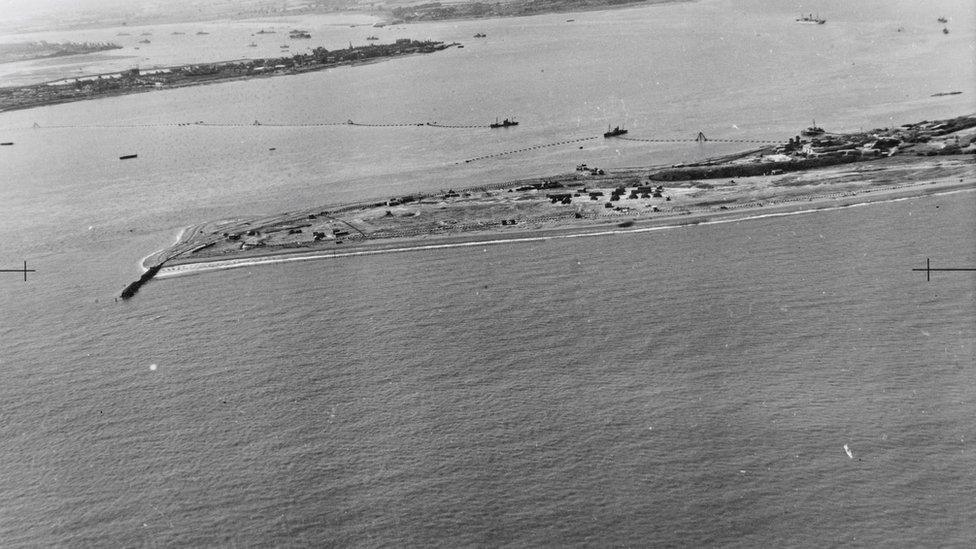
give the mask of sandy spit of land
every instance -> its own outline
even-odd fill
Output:
[[[946,193],[976,190],[976,159],[971,155],[927,157],[902,156],[773,176],[748,177],[731,181],[693,181],[663,185],[658,196],[635,192],[639,187],[660,186],[658,182],[648,182],[641,170],[623,170],[594,175],[587,171],[534,180],[524,180],[486,188],[453,190],[415,198],[403,204],[397,199],[290,213],[273,216],[206,223],[186,229],[176,245],[146,257],[144,267],[167,261],[157,277],[170,277],[238,267],[286,262],[491,245],[510,245],[547,240],[624,235],[718,223],[740,222],[767,217],[810,214],[820,211]],[[570,195],[569,203],[551,201],[551,195]],[[610,201],[612,191],[622,187],[626,189],[619,199]],[[530,188],[546,183],[552,188]]]

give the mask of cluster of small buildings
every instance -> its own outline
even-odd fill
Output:
[[[590,168],[584,163],[583,163],[576,166],[576,171],[589,173],[591,175],[605,175],[605,170],[594,167]]]
[[[910,150],[918,154],[931,155],[976,152],[971,139],[957,137],[943,138],[948,134],[961,130],[976,127],[976,117],[960,117],[954,119],[938,121],[925,121],[915,124],[907,124],[897,128],[887,129],[875,129],[868,132],[849,134],[834,134],[824,133],[803,141],[799,135],[790,139],[787,144],[778,148],[776,152],[791,158],[869,157],[890,156]],[[776,156],[766,156],[766,160],[777,161]]]
[[[634,199],[664,198],[669,201],[671,197],[663,197],[664,187],[660,185],[638,185],[629,190],[626,186],[618,186],[611,191],[609,198],[605,205],[606,208],[614,208],[613,203],[620,201],[622,197]],[[605,192],[598,190],[589,190],[584,187],[574,192],[554,193],[547,194],[546,198],[553,204],[562,204],[567,205],[572,203],[573,198],[581,198],[586,195],[590,201],[598,201],[605,196]],[[522,187],[515,190],[531,190],[533,187]]]

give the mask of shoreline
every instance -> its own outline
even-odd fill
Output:
[[[523,5],[516,2],[502,2],[489,5],[491,9],[500,10],[493,12],[474,12],[476,8],[485,9],[484,5],[478,6],[467,4],[438,4],[422,3],[394,8],[388,11],[389,19],[384,21],[386,25],[425,23],[447,21],[468,21],[490,19],[501,19],[573,13],[582,13],[654,6],[697,1],[693,0],[594,0],[590,3],[585,0],[562,0],[560,5],[548,4],[538,9],[533,9],[533,1]],[[446,10],[459,9],[468,11],[446,13]]]
[[[209,221],[183,228],[175,243],[142,259],[143,275],[135,288],[158,274],[160,278],[263,264],[441,249],[628,234],[804,214],[976,189],[976,114],[849,134],[831,134],[813,126],[802,133],[809,139],[791,138],[787,143],[710,158],[698,163],[606,170],[580,163],[574,171],[558,175],[356,202],[255,217]]]
[[[349,55],[354,58],[328,61],[312,64],[284,66],[279,64],[284,60],[295,60],[298,56],[287,58],[261,58],[181,65],[149,69],[149,73],[143,74],[137,69],[119,72],[84,75],[73,78],[76,86],[90,82],[101,83],[102,77],[109,77],[110,82],[121,86],[94,90],[80,95],[74,94],[79,88],[71,88],[72,83],[59,84],[62,80],[10,87],[0,87],[0,113],[31,109],[69,103],[144,93],[251,80],[256,79],[299,75],[344,67],[354,67],[383,62],[395,59],[439,52],[459,44],[455,43],[410,41],[409,45],[403,44],[407,49],[370,57],[360,57],[361,53],[377,48],[395,48],[398,44],[370,44],[347,50],[326,51],[335,55]],[[23,91],[33,92],[58,93],[69,89],[72,94],[49,97],[32,97],[19,103],[3,105],[5,100],[9,101]],[[191,71],[206,69],[227,71],[225,75],[195,74]],[[266,63],[272,63],[276,68],[268,71]]]
[[[363,256],[506,244],[518,244],[577,238],[629,235],[707,225],[745,222],[768,218],[810,214],[929,197],[976,191],[976,182],[950,183],[917,182],[886,188],[878,188],[840,198],[811,198],[803,204],[784,203],[748,208],[735,213],[702,212],[688,216],[673,216],[650,221],[637,221],[632,225],[622,228],[619,223],[609,223],[587,227],[555,228],[502,235],[496,232],[442,237],[406,239],[398,241],[378,242],[341,249],[306,251],[283,250],[256,253],[227,259],[187,258],[167,262],[159,271],[155,278],[172,278],[222,270],[272,264]]]

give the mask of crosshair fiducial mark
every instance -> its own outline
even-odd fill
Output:
[[[23,269],[0,269],[0,272],[10,272],[23,273],[25,283],[27,280],[27,272],[36,272],[36,269],[28,269],[26,260],[25,259]]]
[[[915,268],[911,271],[922,271],[926,272],[926,280],[929,281],[931,280],[931,272],[936,271],[976,271],[976,268],[932,268],[930,264],[930,260],[928,257],[926,260],[926,268]]]

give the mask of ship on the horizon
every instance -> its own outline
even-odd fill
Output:
[[[602,135],[606,138],[617,137],[628,133],[628,130],[624,129],[619,126],[614,127],[613,129],[609,129],[608,125],[608,131]]]
[[[824,129],[820,127],[816,126],[815,119],[813,125],[801,131],[801,135],[811,137],[809,136],[814,136],[821,135],[826,133]]]
[[[497,117],[495,122],[490,124],[490,128],[501,128],[515,126],[519,124],[517,121],[511,120],[507,118],[502,121],[503,122],[498,122]]]
[[[819,24],[821,25],[826,23],[826,19],[820,18],[819,16],[815,17],[811,14],[799,17],[795,21],[803,23]]]

